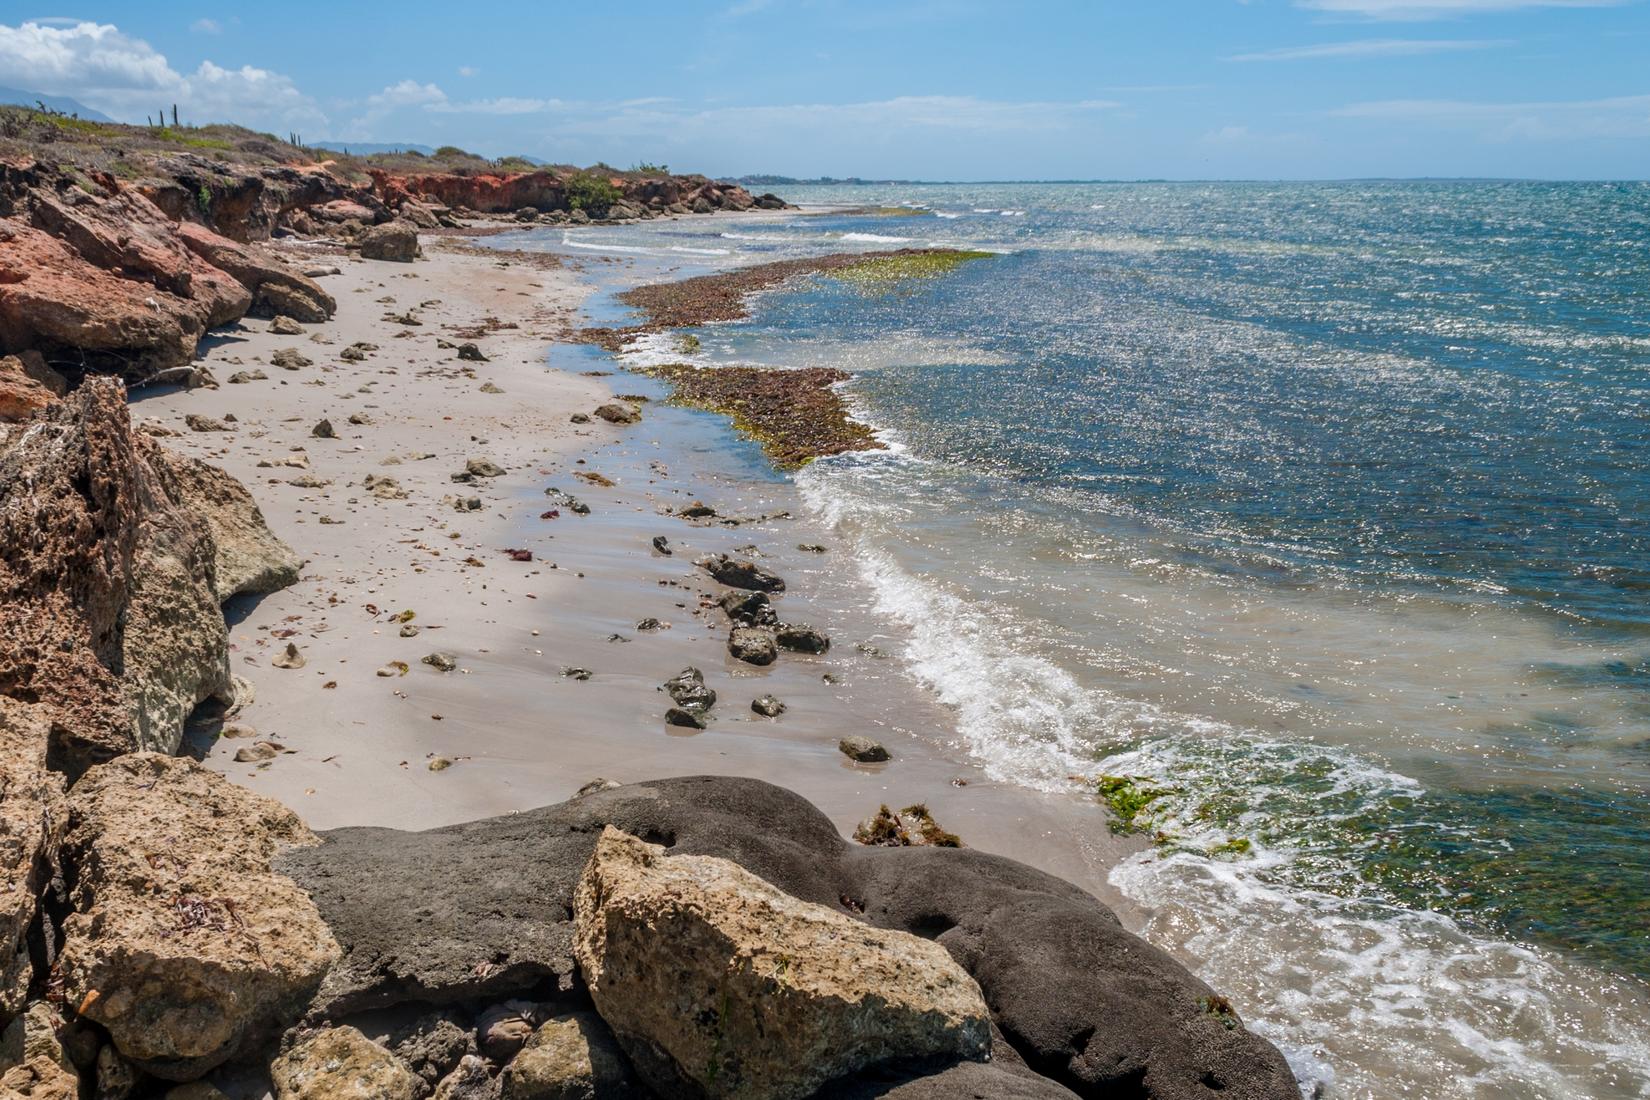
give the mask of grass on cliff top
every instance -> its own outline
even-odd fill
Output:
[[[891,255],[869,256],[864,260],[834,269],[829,273],[834,277],[865,288],[877,289],[906,280],[937,277],[952,272],[967,262],[993,257],[996,253],[974,250],[938,250],[926,252]]]

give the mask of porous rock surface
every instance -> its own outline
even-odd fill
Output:
[[[908,1097],[1081,1095],[1207,1100],[1213,1096],[1294,1100],[1300,1093],[1280,1053],[1245,1027],[1208,986],[1170,957],[1124,930],[1109,909],[1077,887],[1012,861],[975,850],[930,847],[868,848],[846,842],[822,813],[792,792],[752,779],[691,777],[598,788],[559,805],[418,833],[372,828],[342,829],[323,834],[321,846],[286,851],[275,865],[308,890],[344,950],[316,1000],[316,1012],[334,1015],[410,1002],[447,1003],[507,998],[529,988],[572,1009],[582,1004],[574,959],[574,891],[607,824],[678,855],[708,855],[730,860],[791,897],[855,916],[876,928],[909,932],[937,941],[976,980],[1002,1039],[989,1065],[885,1067],[831,1085],[843,1095]],[[1012,1067],[1018,1058],[1041,1077],[1032,1080]]]
[[[425,1090],[418,1077],[390,1052],[371,1041],[353,1027],[327,1028],[295,1044],[270,1066],[276,1100],[419,1100]]]
[[[942,947],[909,933],[871,927],[840,910],[792,898],[730,861],[710,856],[667,856],[664,849],[607,826],[575,893],[575,953],[594,1004],[650,1085],[663,1096],[762,1097],[772,1100],[802,1100],[828,1081],[897,1057],[948,1057],[983,1061],[991,1050],[988,1012],[978,987]]]
[[[266,590],[296,577],[296,556],[269,532],[251,498],[224,474],[193,460],[167,454],[153,439],[133,430],[122,386],[112,379],[93,378],[23,423],[0,423],[0,637],[0,695],[43,702],[51,725],[50,761],[72,778],[94,764],[140,747],[175,752],[187,714],[206,698],[233,698],[221,601],[240,592]]]
[[[51,725],[45,708],[0,696],[0,1029],[7,1025],[23,1008],[33,967],[27,942],[39,919],[39,899],[56,870],[59,845],[68,817],[62,776],[45,769]]]
[[[290,810],[186,759],[139,752],[93,768],[76,783],[70,795],[70,829],[62,847],[73,876],[60,965],[67,1002],[106,1029],[121,1055],[157,1077],[181,1081],[196,1078],[297,1018],[339,949],[309,897],[289,880],[270,871],[270,859],[280,850],[314,843],[314,837]]]

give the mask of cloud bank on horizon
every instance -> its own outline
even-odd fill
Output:
[[[949,179],[1307,177],[1448,175],[1643,178],[1650,175],[1650,4],[1625,0],[1208,0],[1191,20],[1180,5],[1027,3],[1009,20],[985,0],[768,0],[674,5],[672,18],[612,20],[600,12],[534,8],[469,25],[409,8],[393,28],[368,13],[296,0],[278,13],[178,12],[161,21],[121,3],[69,17],[0,22],[0,86],[71,98],[121,121],[138,122],[175,102],[186,121],[227,121],[312,139],[459,145],[492,156],[521,152],[561,162],[658,163],[707,172]],[[308,8],[329,34],[309,34]]]

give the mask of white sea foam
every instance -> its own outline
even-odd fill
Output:
[[[656,255],[660,254],[659,250],[647,248],[621,245],[600,241],[573,240],[563,236],[562,244],[567,247],[604,252]]]
[[[713,256],[724,256],[732,254],[732,250],[716,248],[698,248],[686,246],[674,246],[668,246],[668,251],[678,253]]]
[[[905,243],[911,241],[915,238],[900,236],[885,235],[869,233],[848,232],[840,234],[839,240],[850,242],[871,243]]]

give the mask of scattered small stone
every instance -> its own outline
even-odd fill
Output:
[[[320,489],[332,485],[332,480],[324,479],[311,474],[305,474],[288,480],[287,484],[296,487],[308,489]]]
[[[565,666],[562,670],[562,675],[567,678],[579,681],[587,681],[591,679],[593,675],[592,670],[578,666]]]
[[[311,430],[311,435],[316,438],[329,439],[337,439],[335,430],[329,419],[323,418],[314,425]]]
[[[304,334],[307,330],[293,318],[283,315],[279,315],[274,318],[268,327],[267,331],[274,334],[291,336]]]
[[[567,509],[575,514],[582,515],[590,514],[590,508],[577,498],[554,487],[550,487],[545,490],[545,495],[558,505]]]
[[[523,562],[531,562],[533,559],[533,551],[530,549],[523,549],[515,548],[502,551],[514,561]]]
[[[442,756],[435,756],[430,759],[427,765],[427,769],[432,772],[438,772],[443,771],[451,767],[453,763],[452,759]]]
[[[441,672],[453,672],[457,667],[456,660],[450,655],[439,652],[433,652],[421,658],[421,663],[432,667]]]
[[[680,707],[673,707],[668,709],[665,715],[665,722],[671,726],[703,730],[707,728],[707,723],[699,715]]]
[[[776,718],[788,710],[787,705],[772,694],[762,696],[752,701],[751,706],[752,711],[760,715],[771,718]]]
[[[797,549],[804,552],[817,553],[824,553],[828,552],[828,547],[820,544],[798,544]]]
[[[640,411],[635,407],[616,403],[609,403],[598,407],[594,411],[594,415],[610,423],[624,425],[638,422],[641,417]]]
[[[678,511],[678,515],[685,518],[695,519],[716,517],[716,510],[700,501],[695,501]]]
[[[747,625],[770,626],[777,624],[777,614],[767,594],[763,592],[736,591],[725,594],[719,601],[719,606],[730,619]]]
[[[240,763],[253,763],[271,760],[279,754],[277,750],[270,742],[257,742],[253,744],[239,748],[234,755],[234,761]]]
[[[194,432],[225,432],[233,430],[224,420],[209,417],[201,414],[191,413],[185,416],[185,424]]]
[[[417,636],[420,632],[420,627],[411,623],[402,625],[399,629],[399,636],[403,638],[409,638]]]
[[[471,457],[466,462],[465,472],[473,477],[494,478],[505,475],[506,469],[489,459],[485,458]]]
[[[375,498],[388,500],[408,498],[409,494],[407,490],[402,487],[397,479],[392,477],[368,474],[362,484]]]
[[[272,353],[270,363],[279,368],[294,371],[313,365],[311,360],[302,354],[295,348],[281,348]]]
[[[716,554],[699,559],[696,564],[719,582],[733,588],[769,592],[783,592],[786,586],[782,578],[747,559],[735,559],[725,554]]]
[[[371,417],[364,413],[352,413],[348,418],[348,423],[357,426],[367,426],[373,423]]]
[[[822,654],[828,651],[830,647],[829,637],[811,627],[794,624],[785,624],[778,629],[776,637],[777,644],[782,648],[794,652],[814,654]]]
[[[617,782],[603,777],[598,777],[581,786],[576,793],[575,797],[582,797],[605,790],[617,788],[622,785]]]
[[[483,383],[480,388],[480,392],[490,394],[502,394],[506,392],[494,383],[490,381]]]
[[[245,384],[250,382],[268,380],[267,374],[259,368],[252,371],[238,371],[231,374],[227,380],[229,384]]]
[[[283,651],[270,660],[274,667],[286,669],[299,669],[304,667],[307,663],[306,659],[294,643],[288,642]]]
[[[342,350],[339,354],[339,358],[344,361],[353,362],[358,362],[366,360],[366,354],[364,350],[358,346],[353,345]]]
[[[664,683],[661,687],[681,709],[697,714],[702,714],[714,707],[717,697],[715,691],[706,685],[703,674],[698,668],[690,666]]]
[[[667,556],[671,556],[674,552],[669,545],[668,539],[664,536],[660,535],[654,537],[651,541],[652,546],[655,551]]]
[[[890,755],[884,746],[867,737],[860,735],[854,735],[840,740],[838,747],[840,752],[857,762],[866,763],[877,763],[889,761]]]
[[[650,617],[637,621],[635,628],[638,632],[648,632],[657,631],[663,628],[663,623],[657,618]]]
[[[856,650],[865,655],[872,658],[883,659],[887,658],[889,654],[879,646],[869,642],[862,641],[856,644]]]
[[[388,663],[376,670],[376,675],[383,678],[400,677],[407,675],[409,667],[405,662],[397,660]]]
[[[760,666],[772,664],[777,657],[777,647],[773,632],[765,628],[750,626],[735,626],[730,633],[727,645],[729,653],[741,661]]]
[[[570,422],[576,424],[589,424],[591,420],[590,416],[584,413],[575,413],[570,416]]]
[[[457,349],[457,358],[461,360],[479,362],[486,362],[491,361],[481,351],[475,343],[467,342],[459,345]]]

